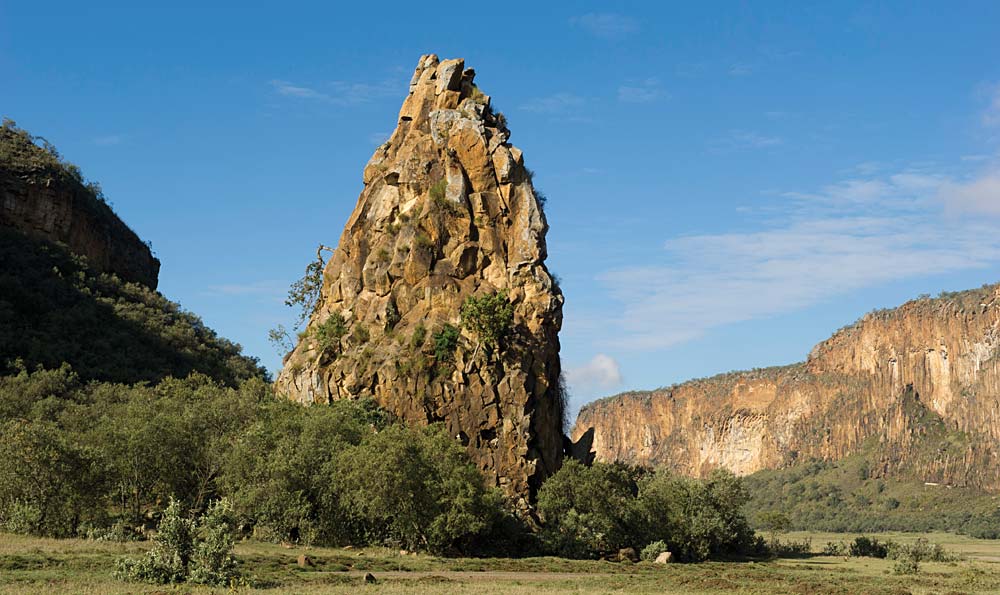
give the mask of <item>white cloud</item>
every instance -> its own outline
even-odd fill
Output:
[[[640,23],[635,19],[625,15],[613,13],[589,13],[569,18],[573,26],[578,26],[595,36],[606,39],[619,39],[638,32]]]
[[[987,266],[1000,262],[1000,221],[982,217],[943,216],[942,205],[1000,214],[1000,176],[985,176],[961,184],[942,175],[905,171],[881,177],[844,180],[812,193],[783,193],[780,208],[758,230],[668,238],[663,251],[652,264],[608,270],[597,278],[624,307],[614,325],[623,330],[622,338],[608,344],[635,349],[663,348],[694,339],[710,329],[733,323],[781,314],[826,301],[844,293],[893,281]]]
[[[277,94],[287,97],[324,102],[339,105],[358,105],[382,98],[398,95],[401,83],[395,80],[389,80],[378,83],[364,83],[340,81],[335,81],[316,86],[306,86],[283,80],[274,79],[269,83]]]
[[[573,111],[583,106],[587,102],[581,97],[570,93],[562,92],[551,95],[530,100],[522,105],[521,109],[540,113],[557,114]]]
[[[669,97],[667,93],[662,89],[658,80],[654,78],[649,78],[640,82],[623,85],[618,88],[618,100],[622,102],[631,103],[647,103],[656,101],[656,100]]]
[[[939,196],[948,209],[952,211],[1000,215],[1000,170],[988,171],[973,179],[963,182],[949,182],[941,186]]]
[[[605,390],[616,387],[622,383],[622,376],[618,362],[610,356],[602,353],[596,355],[584,365],[567,369],[565,373],[568,384],[575,389],[598,389]]]

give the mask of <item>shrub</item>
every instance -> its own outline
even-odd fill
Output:
[[[946,550],[943,546],[929,542],[926,538],[920,537],[910,544],[902,544],[893,542],[889,542],[887,548],[888,549],[887,558],[895,560],[901,560],[910,558],[918,562],[932,561],[937,562],[949,562],[957,560],[957,557]]]
[[[447,185],[447,179],[441,179],[431,186],[429,190],[429,194],[431,198],[435,203],[439,203],[445,200]]]
[[[893,567],[893,572],[896,574],[906,575],[907,574],[917,574],[919,571],[919,562],[915,558],[909,557],[904,557],[896,561]]]
[[[850,556],[855,557],[866,557],[879,558],[883,559],[887,557],[889,551],[889,547],[892,542],[881,542],[877,539],[864,536],[858,536],[850,545],[848,551]]]
[[[370,339],[370,334],[366,326],[361,323],[357,323],[353,328],[350,339],[355,345],[365,345]]]
[[[233,550],[235,543],[235,516],[232,504],[225,498],[212,503],[201,518],[197,531],[196,542],[190,561],[190,582],[201,584],[223,586],[232,584],[240,576]]]
[[[97,504],[99,485],[93,469],[94,463],[79,446],[75,445],[54,422],[16,419],[0,422],[0,528],[9,532],[58,537],[66,537],[74,534],[80,521],[93,514]]]
[[[398,544],[409,549],[423,549],[438,553],[466,551],[476,543],[478,536],[492,527],[500,514],[501,495],[486,488],[481,474],[471,462],[465,450],[450,437],[441,425],[433,425],[420,430],[394,424],[377,433],[369,434],[355,447],[344,449],[323,468],[330,488],[325,496],[329,508],[338,508],[358,531],[357,538],[367,543]]]
[[[702,481],[675,476],[665,469],[639,481],[638,504],[643,520],[641,527],[647,539],[663,539],[672,551],[681,561],[700,561],[716,554],[740,555],[763,549],[742,511],[749,497],[741,480],[729,472],[718,470]]]
[[[461,321],[463,326],[474,333],[481,344],[489,348],[498,347],[503,339],[507,336],[513,327],[514,321],[514,306],[508,299],[506,292],[500,291],[479,297],[471,296],[467,297],[461,308]]]
[[[234,543],[234,525],[232,507],[227,500],[219,500],[210,505],[207,511],[198,522],[184,516],[180,502],[172,498],[158,526],[154,547],[141,559],[123,558],[118,560],[114,574],[119,580],[160,584],[179,583],[187,581],[206,585],[223,586],[230,584],[239,577],[236,560],[232,554]]]
[[[458,344],[459,334],[459,330],[451,324],[445,324],[440,330],[433,335],[434,353],[435,360],[440,364],[452,361]]]
[[[322,353],[334,355],[339,354],[340,348],[340,340],[347,332],[347,327],[345,319],[338,313],[333,313],[327,320],[313,328],[313,335],[319,349]]]
[[[415,328],[409,344],[411,350],[417,351],[424,343],[426,336],[426,328],[422,324],[418,324]]]
[[[641,551],[640,558],[644,561],[655,561],[658,556],[662,553],[670,551],[668,545],[662,540],[657,540],[646,545]]]
[[[144,582],[157,584],[180,583],[188,579],[188,568],[194,546],[194,535],[195,525],[193,521],[183,516],[180,502],[172,499],[164,511],[154,539],[155,545],[144,557],[139,559],[125,558],[119,559],[116,564],[115,577],[128,582]]]
[[[593,558],[613,553],[622,548],[631,546],[636,537],[637,518],[636,509],[636,482],[623,466],[598,463],[588,468],[573,459],[565,461],[561,469],[547,480],[538,492],[537,509],[544,522],[540,536],[545,547],[554,554],[574,558]]]

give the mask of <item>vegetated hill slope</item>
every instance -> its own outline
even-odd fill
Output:
[[[301,403],[322,403],[371,395],[387,410],[415,424],[443,422],[451,435],[460,439],[491,484],[499,486],[515,501],[526,502],[545,478],[559,468],[564,445],[558,332],[561,327],[563,296],[545,266],[547,221],[521,151],[510,144],[506,118],[490,109],[490,99],[472,82],[476,73],[460,60],[443,60],[429,54],[420,58],[393,134],[374,154],[362,174],[365,186],[324,271],[321,300],[297,346],[288,357],[277,382],[278,391]],[[462,324],[462,308],[472,296],[499,316],[487,316],[503,335],[490,346],[489,337]]]
[[[241,355],[240,347],[220,337],[194,316],[155,292],[159,264],[148,248],[118,217],[104,201],[96,184],[85,184],[78,169],[62,160],[51,145],[38,146],[36,139],[7,120],[0,129],[0,374],[10,373],[21,367],[58,368],[67,362],[81,379],[129,383],[159,380],[167,376],[182,377],[198,370],[230,385],[251,377],[267,376],[256,359]]]
[[[0,374],[13,372],[15,360],[20,359],[25,367],[57,368],[68,362],[82,379],[129,383],[144,381],[157,381],[167,376],[183,377],[196,370],[231,385],[251,377],[267,375],[255,359],[241,354],[240,347],[219,336],[194,315],[142,284],[124,282],[113,275],[92,271],[85,258],[70,253],[64,246],[27,236],[16,230],[0,227],[0,322]]]
[[[98,271],[112,273],[125,281],[141,283],[153,289],[157,287],[160,264],[146,244],[116,215],[105,201],[99,185],[85,182],[79,168],[62,160],[55,148],[44,140],[35,138],[9,120],[4,120],[0,130],[0,226],[12,227],[35,237],[66,243],[73,252],[87,257],[91,267]]]
[[[870,478],[901,477],[926,482],[991,490],[1000,489],[997,443],[1000,438],[1000,285],[913,301],[897,309],[872,312],[814,348],[806,362],[785,367],[732,373],[651,391],[627,393],[592,403],[582,408],[572,434],[576,440],[593,427],[593,445],[597,458],[650,465],[666,465],[684,474],[700,476],[719,466],[743,475],[812,460],[835,461],[865,450],[864,471]]]

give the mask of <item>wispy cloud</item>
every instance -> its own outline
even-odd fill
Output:
[[[217,297],[225,297],[248,296],[255,295],[269,297],[282,297],[287,290],[287,283],[275,280],[264,280],[245,283],[220,284],[208,286],[203,293],[210,296]]]
[[[551,95],[532,99],[521,105],[521,109],[538,113],[557,114],[576,110],[583,106],[586,102],[584,98],[574,94],[565,92],[562,92]]]
[[[941,186],[939,193],[939,199],[945,204],[946,208],[954,212],[1000,215],[1000,170],[992,170],[970,180],[962,182],[947,182]]]
[[[638,82],[620,86],[617,95],[619,101],[629,103],[648,103],[663,99],[669,98],[669,96],[662,88],[659,82],[656,78],[648,78]]]
[[[623,306],[623,313],[612,325],[625,331],[613,345],[638,349],[664,348],[691,340],[718,326],[781,314],[825,301],[844,293],[893,281],[982,267],[1000,262],[1000,220],[981,215],[1000,214],[1000,175],[987,174],[965,181],[922,171],[902,171],[880,177],[843,180],[814,192],[786,192],[778,199],[781,207],[755,231],[673,237],[664,242],[664,252],[651,264],[605,271],[598,279]],[[979,212],[978,217],[960,217],[962,209]],[[945,216],[949,208],[958,214]]]
[[[728,75],[736,77],[749,76],[754,72],[754,67],[748,64],[744,63],[736,63],[731,65],[728,71]]]
[[[565,373],[567,382],[574,390],[581,390],[589,392],[594,389],[607,390],[622,384],[622,376],[618,362],[611,356],[602,353],[596,355],[588,362],[581,366],[568,368]]]
[[[989,127],[1000,126],[1000,83],[986,87],[986,93],[988,104],[982,116],[983,123]]]
[[[310,86],[294,83],[286,80],[274,79],[269,82],[276,94],[286,97],[330,103],[338,105],[356,105],[370,102],[379,99],[398,95],[402,85],[401,81],[391,80],[375,83],[336,81]]]
[[[97,146],[102,147],[107,147],[121,144],[125,139],[125,135],[116,134],[111,135],[101,136],[93,139],[93,143]]]
[[[640,27],[638,20],[625,15],[614,13],[589,13],[571,17],[570,23],[581,28],[595,36],[606,39],[620,39],[638,32]]]
[[[381,145],[388,140],[392,133],[383,131],[381,132],[374,132],[369,135],[369,142],[374,145]]]
[[[709,144],[710,148],[716,151],[732,151],[768,148],[774,147],[783,144],[783,140],[780,137],[762,134],[754,131],[746,130],[732,130],[725,136],[712,140]]]
[[[284,96],[308,99],[331,100],[330,96],[320,92],[315,89],[294,84],[287,81],[279,80],[273,80],[269,82],[277,93]]]

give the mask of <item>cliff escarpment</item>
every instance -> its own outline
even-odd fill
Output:
[[[490,100],[474,83],[475,71],[465,68],[463,60],[443,60],[431,54],[420,58],[392,136],[374,152],[363,173],[364,188],[324,271],[320,301],[276,382],[278,392],[307,404],[370,397],[401,418],[417,424],[440,422],[464,445],[487,478],[518,502],[526,503],[543,479],[559,468],[563,448],[559,345],[563,297],[545,266],[547,222],[521,151],[510,144],[505,118],[491,109]],[[493,345],[462,316],[470,298],[495,310],[497,322],[503,319],[502,338]]]
[[[806,362],[785,367],[732,373],[651,391],[625,393],[584,406],[572,432],[575,440],[592,428],[596,458],[670,467],[686,475],[701,476],[720,466],[741,474],[787,466],[806,459],[836,460],[854,453],[865,452],[872,477],[901,475],[936,483],[996,490],[1000,485],[997,445],[1000,438],[1000,285],[914,301],[897,309],[873,312],[814,347]]]
[[[150,249],[111,209],[101,198],[99,188],[85,183],[77,168],[62,161],[51,146],[38,146],[32,137],[6,120],[0,130],[0,226],[10,227],[40,239],[66,244],[73,252],[87,258],[91,267],[102,272],[113,273],[123,280],[140,283],[152,289],[157,287],[160,262],[152,254]]]

